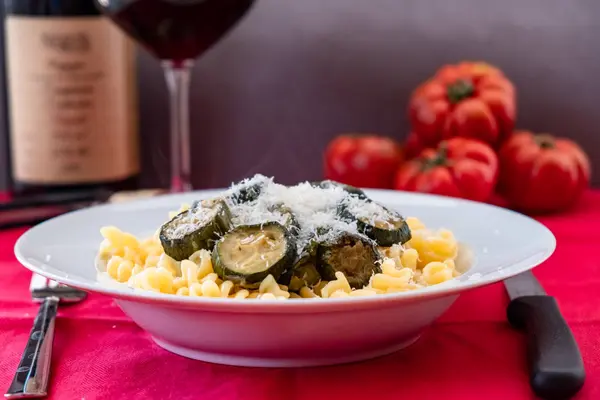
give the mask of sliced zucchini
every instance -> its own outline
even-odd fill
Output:
[[[319,242],[317,238],[320,234],[324,234],[325,229],[321,228],[317,228],[316,234],[311,235],[312,239],[309,240],[302,248],[298,255],[298,262],[309,260],[313,260],[316,258]]]
[[[356,187],[349,185],[330,180],[322,180],[324,181],[311,182],[312,186],[321,188],[326,189],[333,187],[339,187],[347,192],[355,195],[361,199],[366,199],[368,198],[364,191]]]
[[[390,246],[394,244],[403,244],[409,241],[412,237],[410,229],[408,225],[404,219],[400,217],[400,219],[390,219],[383,221],[379,221],[377,220],[372,223],[366,219],[357,219],[357,226],[359,231],[375,241],[378,244],[382,246]]]
[[[269,205],[259,204],[256,202],[237,204],[231,206],[232,221],[234,226],[239,226],[254,225],[269,222],[278,222],[291,232],[294,236],[300,232],[300,226],[296,218],[290,209],[286,206],[282,204]]]
[[[374,244],[368,239],[359,235],[355,235],[347,233],[341,233],[338,238],[331,242],[319,244],[317,254],[317,267],[320,274],[325,280],[332,280],[336,279],[335,274],[337,271],[344,273],[351,287],[357,289],[362,288],[368,284],[370,279],[373,274],[382,272],[377,262],[379,259],[379,254]]]
[[[215,245],[212,255],[213,268],[221,279],[230,280],[245,288],[256,288],[270,273],[276,280],[291,267],[297,255],[296,240],[283,225],[276,222],[268,222],[263,224],[240,226],[230,231]]]
[[[241,183],[237,185],[241,185],[230,195],[231,203],[234,204],[242,204],[249,203],[255,201],[259,198],[263,191],[266,184],[267,183],[263,181],[258,181],[260,182],[245,185]]]
[[[294,215],[291,209],[284,204],[280,203],[269,207],[269,211],[275,213],[279,213],[283,217],[281,220],[282,225],[288,229],[294,235],[298,234],[300,230],[300,226],[298,221]]]
[[[204,200],[194,203],[193,207],[175,216],[161,227],[159,235],[160,240],[165,253],[174,259],[180,261],[187,258],[200,249],[205,249],[209,250],[213,248],[215,242],[224,234],[232,228],[232,217],[229,209],[226,203],[221,199],[211,199],[209,200]]]
[[[311,262],[307,262],[296,266],[292,269],[293,273],[288,284],[289,291],[299,291],[302,287],[306,286],[310,288],[317,284],[321,281],[321,277],[317,269],[315,264]]]
[[[353,213],[349,208],[347,204],[342,203],[338,209],[338,213],[343,220],[350,221],[356,221],[357,227],[359,232],[374,240],[380,246],[390,246],[394,244],[402,244],[408,242],[411,238],[411,232],[409,227],[402,215],[379,204],[370,200],[361,201],[364,207],[360,207],[357,213]]]
[[[316,267],[316,257],[318,244],[316,240],[312,240],[307,243],[300,252],[292,268],[289,269],[279,278],[278,283],[289,286],[289,290],[296,291],[305,286],[311,287],[319,282],[321,279]]]

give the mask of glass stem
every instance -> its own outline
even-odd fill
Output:
[[[187,60],[180,63],[175,63],[171,61],[163,61],[163,67],[169,92],[170,102],[170,121],[171,125],[170,129],[171,161],[171,192],[182,192],[192,190],[191,180],[190,137],[189,100],[190,77],[193,64],[193,60]]]

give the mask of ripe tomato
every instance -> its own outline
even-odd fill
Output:
[[[587,156],[577,144],[567,139],[561,139],[545,134],[536,135],[528,131],[518,131],[501,148],[499,153],[500,169],[499,191],[513,207],[527,212],[536,213],[552,212],[566,209],[578,200],[585,188],[589,186],[590,176],[590,165]]]
[[[395,181],[395,188],[401,190],[421,192],[458,197],[479,201],[487,201],[492,194],[497,180],[498,172],[498,163],[497,156],[489,145],[479,141],[463,138],[454,138],[449,140],[441,142],[437,149],[425,149],[419,157],[407,162],[401,166],[397,173]]]
[[[417,157],[427,146],[423,143],[422,143],[421,139],[417,133],[411,131],[404,143],[404,155],[407,160]]]
[[[392,139],[373,135],[340,135],[328,144],[324,157],[324,172],[325,178],[358,187],[375,188],[392,188],[395,171],[403,160],[403,153],[400,145]]]
[[[464,137],[482,140],[496,149],[509,136],[513,129],[516,111],[515,91],[512,84],[499,69],[481,62],[465,62],[455,65],[445,65],[429,80],[417,88],[412,95],[409,105],[409,118],[414,131],[426,147],[434,147],[442,140],[454,137]]]

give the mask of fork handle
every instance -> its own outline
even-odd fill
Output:
[[[46,298],[42,304],[34,321],[34,325],[31,331],[27,344],[12,382],[5,396],[10,399],[31,398],[40,398],[47,395],[47,385],[49,376],[52,347],[54,332],[55,320],[57,312],[59,297],[51,296]]]

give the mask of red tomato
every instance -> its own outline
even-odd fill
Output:
[[[422,142],[420,137],[415,132],[411,132],[407,138],[404,144],[404,155],[406,159],[411,159],[417,157],[427,146]]]
[[[512,84],[499,69],[485,63],[464,62],[456,65],[446,65],[437,72],[434,77],[417,88],[412,95],[409,106],[409,117],[414,131],[426,147],[434,147],[442,140],[454,137],[464,137],[478,139],[487,143],[496,148],[506,139],[513,130],[516,105],[514,89]]]
[[[574,204],[589,185],[590,177],[590,165],[587,156],[577,144],[567,139],[555,138],[546,134],[536,135],[527,131],[519,131],[514,134],[511,139],[504,144],[499,153],[500,171],[499,191],[513,207],[527,212],[540,213],[557,211],[565,209]]]
[[[324,172],[325,178],[358,187],[375,188],[392,188],[395,171],[403,160],[403,153],[399,144],[392,139],[373,135],[341,135],[330,142],[325,152],[324,161]]]
[[[492,194],[497,180],[498,170],[498,161],[496,155],[490,146],[482,142],[464,138],[454,138],[440,143],[437,149],[425,149],[419,157],[407,162],[401,166],[397,173],[395,181],[395,188],[401,190],[421,192],[464,198],[479,201],[487,201]]]

